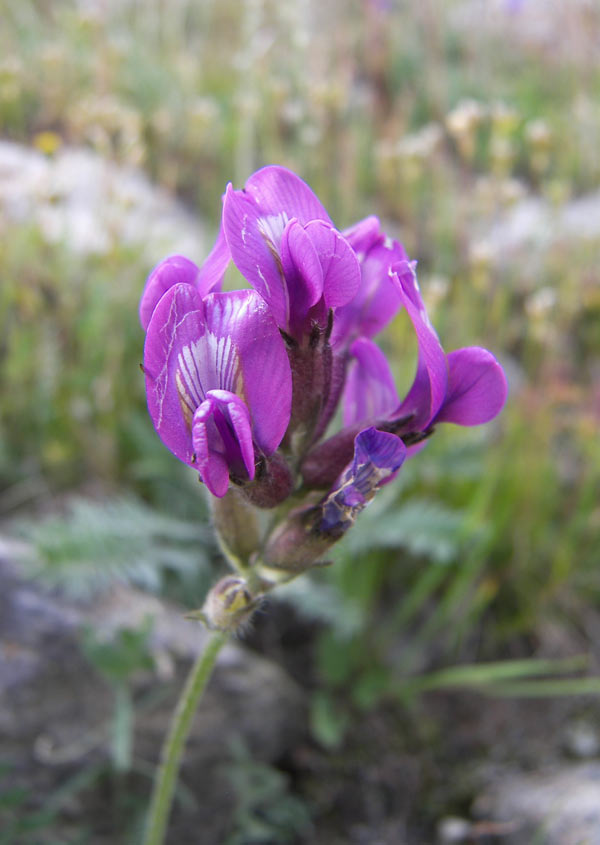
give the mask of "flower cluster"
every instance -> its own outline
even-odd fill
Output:
[[[404,460],[419,449],[438,423],[479,424],[491,420],[504,406],[507,388],[503,370],[490,352],[476,346],[445,353],[429,319],[418,286],[415,266],[400,243],[385,236],[376,217],[370,217],[340,233],[314,193],[299,177],[284,168],[270,165],[252,175],[243,190],[226,189],[220,233],[202,268],[180,255],[165,259],[149,275],[140,304],[140,319],[146,332],[144,367],[149,411],[160,439],[179,459],[195,469],[214,498],[216,526],[229,559],[242,574],[249,607],[261,592],[317,563],[325,551],[344,534],[380,487],[395,478]],[[399,397],[388,361],[373,339],[404,308],[413,326],[419,349],[415,379],[406,397]],[[221,293],[223,276],[231,260],[252,288]],[[277,508],[278,519],[262,538],[254,527],[255,508]],[[338,407],[341,411],[341,430],[326,436]]]

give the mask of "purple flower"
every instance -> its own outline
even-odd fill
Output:
[[[148,408],[157,432],[167,447],[182,461],[196,468],[205,484],[214,495],[221,497],[227,492],[230,478],[242,484],[255,478],[256,463],[275,452],[286,430],[290,418],[291,374],[285,347],[267,305],[257,293],[247,290],[228,293],[211,293],[203,299],[191,284],[179,283],[169,288],[156,305],[148,326],[144,355]]]
[[[252,175],[243,190],[235,190],[229,184],[225,197],[223,213],[223,229],[234,262],[242,274],[267,302],[279,327],[299,342],[310,333],[313,325],[327,325],[329,309],[342,307],[355,296],[360,284],[360,269],[354,250],[332,223],[326,211],[310,188],[293,173],[280,166],[268,166]]]
[[[411,454],[420,448],[419,444],[438,422],[450,422],[470,426],[488,422],[500,412],[507,397],[507,382],[501,367],[490,351],[477,347],[462,348],[446,355],[430,322],[420,294],[413,262],[403,261],[391,268],[390,277],[411,320],[417,337],[418,361],[414,381],[406,397],[401,401],[398,395],[389,363],[380,348],[368,337],[360,337],[351,344],[349,352],[351,357],[342,392],[342,402],[344,429],[311,449],[302,462],[302,475],[307,486],[328,487],[351,459],[354,439],[360,430],[370,424],[382,431],[390,432],[403,438]]]
[[[284,533],[275,532],[272,548],[301,559],[301,552],[282,549],[305,535],[309,519],[312,542],[322,546],[348,525],[380,486],[393,478],[405,457],[440,421],[472,426],[492,419],[506,402],[507,384],[501,367],[489,351],[474,346],[446,354],[426,313],[417,282],[414,262],[410,262],[402,245],[384,235],[377,217],[368,217],[341,233],[335,227],[318,198],[301,179],[281,166],[268,166],[250,176],[243,190],[226,189],[221,226],[215,245],[201,268],[182,256],[173,256],[160,263],[148,277],[140,305],[140,319],[147,332],[144,359],[149,410],[160,438],[179,459],[194,467],[213,495],[224,497],[231,481],[258,507],[272,507],[291,494],[299,469],[307,486],[331,490],[321,503],[301,506]],[[390,366],[373,339],[403,307],[409,315],[417,338],[418,360],[414,383],[403,400],[398,395]],[[230,259],[255,290],[218,293]],[[324,442],[318,442],[341,402],[344,428]]]
[[[292,511],[286,520],[277,527],[267,542],[265,550],[265,561],[270,568],[288,573],[288,577],[307,569],[341,538],[354,523],[358,515],[371,501],[378,489],[396,476],[406,456],[406,447],[400,438],[393,434],[379,431],[372,427],[360,432],[355,438],[353,459],[335,483],[329,493],[317,504]]]
[[[211,252],[200,269],[193,261],[179,255],[170,256],[162,261],[152,270],[147,279],[140,303],[139,310],[140,321],[144,330],[148,328],[154,309],[165,292],[177,284],[188,284],[194,287],[202,297],[210,292],[220,290],[224,274],[231,257],[225,238],[221,229]]]
[[[371,216],[361,221],[342,233],[356,254],[361,270],[361,282],[358,291],[350,302],[336,310],[331,342],[336,351],[347,346],[355,339],[361,336],[371,338],[380,332],[393,318],[402,306],[402,301],[396,285],[390,275],[391,268],[408,257],[402,245],[386,236],[377,217]]]
[[[321,505],[322,517],[318,527],[320,532],[337,537],[345,533],[354,522],[358,513],[364,509],[380,487],[392,480],[397,474],[406,457],[407,451],[401,439],[393,434],[379,431],[372,426],[359,433],[354,440],[354,457],[352,462],[342,475],[332,490]]]
[[[395,265],[390,276],[414,326],[418,344],[418,359],[416,375],[411,388],[403,401],[399,401],[388,362],[376,345],[367,338],[359,338],[350,349],[353,359],[346,382],[343,400],[345,425],[351,425],[367,419],[396,420],[407,418],[403,431],[423,432],[439,422],[451,422],[468,426],[481,424],[493,419],[503,407],[507,393],[507,385],[503,370],[491,353],[479,347],[462,348],[446,355],[430,322],[418,286],[414,264],[406,260]]]

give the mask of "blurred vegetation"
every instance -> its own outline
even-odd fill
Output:
[[[481,664],[482,672],[453,678],[458,685],[499,684],[486,665],[501,658],[554,657],[543,633],[554,622],[576,632],[593,654],[592,622],[600,604],[600,226],[585,229],[593,210],[570,219],[582,194],[594,198],[596,218],[600,215],[600,10],[592,3],[565,4],[543,38],[528,19],[540,2],[494,3],[489,22],[468,2],[275,3],[270,0],[89,3],[1,0],[0,5],[0,129],[2,137],[36,149],[50,161],[73,146],[86,146],[118,164],[138,167],[217,230],[222,190],[267,162],[289,165],[312,185],[340,227],[375,212],[418,260],[422,291],[446,349],[481,343],[497,354],[507,369],[512,395],[498,422],[476,431],[441,429],[375,503],[337,552],[335,566],[281,593],[310,618],[328,624],[317,648],[322,691],[314,699],[314,732],[326,746],[341,742],[346,716],[337,709],[349,685],[358,709],[397,692],[397,681],[457,663]],[[195,478],[160,445],[147,416],[139,363],[144,336],[137,322],[137,302],[151,262],[144,248],[123,245],[117,232],[103,251],[83,253],[48,238],[43,226],[11,217],[0,194],[0,517],[47,510],[50,497],[74,490],[113,497],[123,491],[161,512],[166,520],[141,540],[148,516],[140,503],[124,548],[134,550],[118,577],[140,577],[161,590],[160,569],[186,577],[194,534],[180,520],[198,520],[204,508]],[[32,536],[55,579],[90,556],[76,520]],[[400,316],[384,338],[402,386],[411,383],[415,351],[407,322]],[[504,236],[513,212],[529,208],[543,211],[530,238],[516,244]],[[517,683],[536,673],[533,665],[517,663],[499,680]],[[113,538],[98,559],[121,541],[118,526],[103,526]],[[544,663],[550,675],[562,675],[564,665]],[[49,547],[66,549],[58,565]]]

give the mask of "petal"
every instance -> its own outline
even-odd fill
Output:
[[[355,485],[366,496],[377,486],[390,475],[397,472],[406,457],[406,448],[402,440],[394,434],[379,431],[372,426],[358,434],[355,440],[355,452],[351,470],[351,476]]]
[[[194,412],[205,398],[205,390],[220,386],[215,383],[204,385],[198,369],[198,355],[205,338],[205,323],[203,303],[196,289],[188,284],[176,284],[165,293],[154,310],[147,332],[144,350],[144,363],[148,408],[156,430],[163,442],[180,460],[193,466],[193,452],[191,436],[191,427]]]
[[[320,260],[323,273],[323,292],[324,302],[327,309],[345,305],[353,298],[359,289],[361,279],[359,263],[354,252],[348,243],[336,229],[328,223],[321,220],[315,220],[308,223],[305,228],[313,243]]]
[[[291,370],[285,346],[268,306],[259,294],[249,289],[224,293],[210,294],[204,301],[208,331],[208,342],[215,368],[219,374],[219,384],[210,385],[211,390],[216,387],[235,393],[245,401],[251,414],[255,441],[267,455],[272,454],[280,443],[290,419],[292,388]]]
[[[374,245],[383,241],[385,237],[381,231],[380,221],[376,216],[372,215],[360,221],[343,231],[343,235],[357,255],[360,261]]]
[[[245,192],[254,199],[262,214],[267,216],[278,215],[282,212],[286,213],[288,219],[295,218],[303,225],[312,220],[319,219],[332,223],[325,209],[309,186],[295,174],[284,167],[272,165],[263,168],[256,172],[246,181]]]
[[[452,422],[462,425],[476,425],[488,422],[500,412],[506,400],[508,387],[502,367],[490,352],[480,347],[468,347],[451,352],[447,357],[448,365],[448,392],[442,407],[436,418],[436,422]]]
[[[262,212],[254,199],[244,191],[235,191],[230,184],[226,192],[223,210],[223,227],[228,246],[235,264],[241,273],[270,306],[278,326],[286,329],[289,310],[286,287],[280,255],[281,237],[290,218],[285,211],[281,210],[272,215]]]
[[[360,338],[351,345],[350,352],[354,359],[350,365],[343,393],[343,422],[345,427],[364,420],[389,416],[398,405],[399,399],[389,364],[384,354],[375,343],[366,338]]]
[[[361,283],[356,295],[348,304],[336,311],[332,340],[332,344],[337,347],[351,341],[353,337],[360,336],[373,337],[383,329],[393,318],[402,306],[402,299],[396,283],[390,276],[390,269],[398,263],[406,259],[406,254],[400,242],[390,240],[381,233],[379,237],[361,257]]]
[[[322,505],[322,518],[319,527],[321,532],[339,537],[352,525],[357,515],[374,496],[378,488],[394,478],[406,457],[406,447],[400,438],[395,435],[377,430],[372,427],[361,431],[356,437],[354,443],[354,457],[352,463],[341,477],[333,491],[327,496]]]
[[[311,306],[315,305],[321,298],[323,291],[323,272],[317,251],[305,229],[297,220],[292,220],[286,225],[281,242],[281,258],[288,300],[288,311],[284,328],[292,329],[301,327]]]
[[[221,452],[211,448],[211,441],[215,441],[217,437],[216,427],[210,415],[210,402],[204,402],[196,412],[194,420],[194,445],[196,464],[201,478],[211,493],[221,499],[226,493],[229,486],[229,466],[225,457]]]
[[[434,328],[430,322],[420,293],[413,263],[402,262],[395,266],[392,275],[404,305],[413,324],[417,337],[419,351],[417,369],[413,384],[408,394],[394,414],[395,418],[413,414],[412,424],[415,430],[425,430],[436,415],[445,399],[448,379],[446,357]]]
[[[228,489],[230,472],[239,477],[247,474],[250,480],[254,478],[255,467],[250,414],[244,402],[236,395],[224,390],[208,391],[206,399],[195,412],[192,427],[192,437],[196,458],[196,464],[203,481],[214,495],[222,497]]]
[[[173,286],[181,283],[196,286],[200,271],[195,263],[181,255],[173,255],[163,260],[152,270],[147,279],[140,302],[139,311],[139,316],[143,329],[147,330],[153,312],[162,295]]]
[[[140,303],[139,310],[140,322],[146,331],[154,309],[164,293],[176,284],[184,283],[194,285],[202,297],[211,291],[220,289],[225,271],[231,257],[224,235],[221,228],[214,246],[201,268],[185,257],[180,255],[173,255],[163,260],[152,270],[147,279]]]
[[[407,260],[405,250],[398,241],[386,241],[373,247],[366,256],[362,264],[362,278],[361,291],[364,291],[360,322],[361,333],[371,337],[380,332],[393,318],[402,306],[402,301],[397,288],[390,277],[390,269],[400,261]]]
[[[267,305],[256,292],[248,290],[210,294],[203,300],[191,285],[181,284],[173,287],[160,299],[149,324],[144,353],[144,365],[149,412],[159,435],[167,447],[184,462],[193,465],[192,422],[197,408],[204,402],[209,391],[224,390],[235,394],[246,402],[251,415],[256,442],[268,456],[278,447],[289,422],[291,402],[291,372],[285,347]]]
[[[202,297],[210,292],[220,290],[224,274],[231,259],[231,255],[224,232],[222,224],[221,226],[214,245],[211,251],[200,268],[196,282],[196,286]]]

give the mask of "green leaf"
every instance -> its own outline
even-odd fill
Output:
[[[184,576],[209,568],[214,546],[209,526],[176,519],[166,516],[131,497],[119,497],[101,503],[78,498],[71,502],[66,516],[52,516],[42,521],[21,521],[16,527],[17,532],[31,543],[31,551],[25,562],[28,570],[32,575],[76,598],[93,596],[116,582],[132,583],[152,592],[160,591],[168,572],[176,572]]]
[[[349,715],[340,710],[330,695],[323,691],[314,693],[311,700],[310,717],[311,731],[316,740],[329,749],[338,748],[342,742],[349,725]]]

